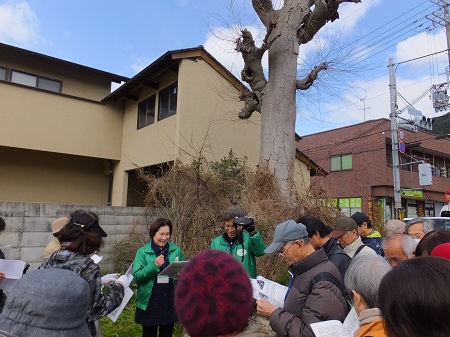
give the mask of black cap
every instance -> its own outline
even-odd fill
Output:
[[[106,232],[101,228],[99,224],[98,217],[95,213],[91,212],[87,212],[83,210],[77,210],[72,214],[69,222],[76,226],[80,227],[84,230],[89,232],[93,232],[102,237],[107,237]]]
[[[369,217],[364,213],[360,212],[355,212],[351,217],[357,224],[358,225],[362,224],[363,222],[367,222],[366,223],[370,221]]]

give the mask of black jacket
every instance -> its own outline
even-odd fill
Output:
[[[343,279],[348,268],[350,263],[351,259],[338,244],[335,238],[331,238],[322,246],[327,256],[329,261],[333,263],[338,269]]]
[[[270,318],[270,325],[278,337],[315,337],[309,324],[329,320],[338,320],[343,322],[348,312],[347,302],[344,298],[340,289],[330,281],[324,280],[314,283],[313,280],[316,275],[324,272],[332,274],[339,282],[342,282],[339,272],[335,265],[328,261],[328,259],[323,249],[319,249],[298,262],[289,267],[294,274],[294,278],[283,308],[277,308],[272,314]]]

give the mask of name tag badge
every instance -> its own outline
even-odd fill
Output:
[[[157,278],[157,283],[161,284],[165,284],[169,283],[169,277],[167,276],[162,276],[158,275]]]

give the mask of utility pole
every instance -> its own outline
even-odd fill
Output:
[[[362,98],[359,100],[363,102],[363,109],[362,109],[363,111],[364,121],[366,121],[366,109],[368,110],[372,108],[370,107],[366,107],[366,97]]]
[[[401,198],[400,171],[398,140],[398,127],[397,98],[396,79],[393,61],[392,57],[389,60],[389,78],[390,100],[390,110],[391,128],[392,150],[393,177],[394,193],[394,217],[397,219],[403,219],[400,213],[402,208],[401,202]]]
[[[441,10],[434,12],[430,15],[426,15],[426,18],[430,20],[434,23],[439,25],[445,27],[446,33],[447,44],[448,54],[448,58],[447,77],[450,69],[450,19],[449,4],[450,4],[449,0],[430,0],[434,3],[439,6]],[[443,14],[442,11],[440,11],[443,10]]]

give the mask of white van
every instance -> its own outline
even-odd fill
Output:
[[[422,217],[432,221],[434,226],[434,229],[437,230],[443,229],[450,230],[450,217],[444,217],[440,216],[442,217]],[[407,224],[409,220],[411,220],[414,218],[404,218],[403,221]]]
[[[444,205],[440,212],[440,217],[450,217],[450,205]]]

